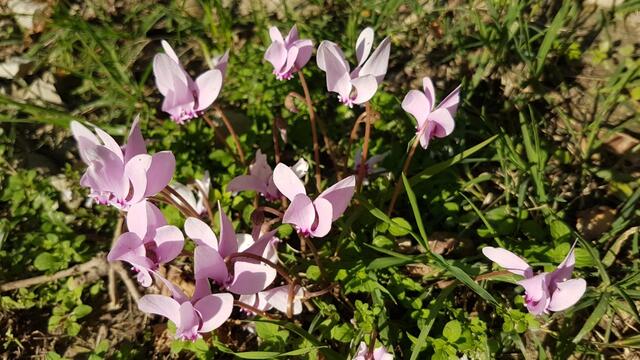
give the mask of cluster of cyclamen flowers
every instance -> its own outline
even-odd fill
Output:
[[[217,235],[200,217],[208,212],[213,223],[213,215],[209,202],[210,182],[208,172],[204,179],[196,181],[195,190],[180,184],[169,185],[175,170],[175,157],[168,150],[149,155],[136,117],[125,145],[121,146],[109,135],[97,127],[93,131],[74,121],[71,126],[82,159],[88,166],[80,184],[90,189],[90,197],[100,204],[111,205],[126,213],[127,232],[122,233],[108,255],[109,261],[122,261],[130,264],[140,285],[148,288],[155,280],[171,290],[171,296],[151,294],[143,296],[137,304],[142,311],[164,316],[176,324],[176,338],[194,340],[222,325],[231,315],[235,303],[251,314],[276,309],[290,316],[301,312],[305,289],[289,278],[279,266],[277,245],[280,241],[263,221],[256,221],[250,234],[236,234],[231,221],[218,203],[219,231]],[[269,203],[286,198],[290,202],[280,221],[291,224],[302,238],[326,236],[337,219],[347,210],[356,188],[356,177],[352,175],[342,179],[312,199],[307,193],[302,179],[309,166],[303,160],[290,167],[280,162],[273,170],[263,153],[258,149],[248,174],[233,179],[227,186],[227,192],[256,191]],[[352,71],[338,44],[324,40],[317,49],[317,64],[326,74],[327,89],[338,94],[339,101],[349,107],[363,104],[373,97],[387,70],[391,43],[386,37],[372,53],[374,34],[372,28],[365,28],[357,39],[356,48],[357,65]],[[154,58],[153,69],[158,90],[165,97],[161,108],[179,125],[203,114],[213,103],[221,91],[228,60],[228,52],[213,61],[214,68],[193,79],[182,66],[176,52],[163,40],[164,51]],[[581,279],[570,279],[575,261],[573,248],[555,272],[535,275],[528,263],[506,250],[487,247],[483,249],[485,255],[510,271],[526,278],[519,282],[525,289],[526,307],[534,314],[563,310],[574,304],[585,292],[586,282]],[[452,133],[459,100],[459,86],[436,106],[435,88],[430,78],[423,78],[423,91],[411,90],[404,99],[401,107],[417,119],[417,140],[424,149],[434,137],[444,137]],[[285,38],[274,26],[269,31],[272,43],[265,53],[265,59],[272,64],[277,79],[288,80],[308,63],[313,53],[312,40],[299,39],[295,25]],[[193,253],[195,288],[190,297],[162,275],[162,267],[184,253],[185,235],[195,244]],[[184,232],[168,223],[155,203],[160,201],[173,205],[185,213]],[[369,350],[363,342],[355,355],[357,359],[390,359],[391,355],[382,347]],[[362,155],[357,151],[355,167],[364,166],[369,175],[381,170],[373,168],[385,155],[375,156],[362,162]],[[279,272],[287,284],[274,284]]]

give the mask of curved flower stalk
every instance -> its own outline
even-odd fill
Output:
[[[273,179],[273,171],[270,165],[267,163],[266,156],[258,149],[256,153],[254,162],[249,167],[249,175],[241,175],[231,180],[227,185],[226,190],[230,192],[248,191],[255,191],[259,193],[268,201],[273,201],[279,199],[281,195],[276,186]],[[291,167],[298,178],[304,177],[308,171],[309,165],[304,159],[301,159]]]
[[[112,137],[99,128],[95,127],[95,134],[83,125],[75,121],[71,121],[71,130],[77,142],[81,159],[89,166],[79,182],[82,186],[90,188],[91,192],[90,196],[98,203],[104,205],[108,204],[125,211],[131,206],[142,201],[146,198],[155,195],[167,186],[173,176],[175,169],[175,157],[170,151],[164,151],[151,155],[147,154],[146,146],[139,127],[139,117],[135,118],[125,146],[121,147]]]
[[[390,49],[390,41],[387,36],[370,55],[373,43],[374,33],[373,28],[367,27],[360,34],[356,43],[356,56],[359,63],[352,72],[342,51],[337,44],[326,40],[321,42],[318,48],[317,57],[318,67],[326,73],[326,81],[328,91],[337,93],[339,101],[352,108],[353,104],[362,104],[371,99],[377,90],[378,85],[382,82],[387,71]]]
[[[144,200],[130,207],[126,220],[129,232],[124,233],[118,238],[116,243],[107,256],[108,261],[123,261],[129,263],[137,274],[137,280],[142,286],[147,287],[151,285],[152,281],[151,273],[157,270],[160,264],[166,263],[176,258],[183,249],[184,237],[181,231],[176,226],[168,225],[164,217],[158,208],[151,203]]]
[[[308,39],[299,39],[299,37],[296,25],[293,25],[285,39],[276,26],[270,27],[269,32],[272,43],[266,51],[263,58],[272,64],[274,68],[273,73],[278,80],[288,80],[292,78],[293,74],[301,70],[311,58],[313,47],[313,42]]]
[[[170,115],[172,120],[178,124],[182,124],[201,115],[216,99],[221,91],[227,65],[228,53],[219,58],[214,60],[216,68],[207,71],[197,77],[194,81],[182,66],[175,52],[164,39],[161,43],[165,53],[156,54],[153,63],[153,70],[157,88],[164,97],[162,105],[162,110]]]
[[[169,288],[172,292],[172,297],[161,295],[150,294],[144,296],[138,300],[138,307],[142,312],[160,315],[165,317],[172,321],[176,326],[176,330],[175,339],[194,341],[202,337],[201,334],[212,331],[220,326],[231,316],[234,300],[232,295],[228,293],[219,293],[215,294],[207,293],[197,296],[196,294],[190,299],[176,286],[159,276],[158,276]]]
[[[194,268],[196,284],[195,295],[210,292],[209,279],[213,280],[222,287],[233,293],[242,295],[258,293],[270,285],[275,279],[277,272],[274,268],[254,258],[258,257],[266,259],[274,263],[278,261],[276,249],[274,244],[279,241],[274,235],[276,230],[269,232],[256,239],[246,234],[235,235],[232,223],[222,210],[218,204],[220,220],[220,235],[218,239],[208,225],[196,218],[188,218],[185,222],[185,232],[197,245],[194,251]],[[242,254],[250,254],[244,258]]]
[[[299,234],[305,236],[322,237],[328,234],[331,229],[332,222],[339,218],[347,208],[355,191],[355,176],[350,176],[340,181],[324,191],[313,202],[307,195],[304,185],[290,167],[280,163],[276,167],[273,176],[274,182],[279,191],[292,202],[283,215],[283,223],[288,223],[294,225]]]
[[[564,310],[574,305],[584,294],[587,285],[585,279],[571,279],[572,272],[575,265],[574,244],[562,263],[552,272],[543,272],[535,275],[531,266],[524,260],[506,249],[486,247],[481,250],[485,256],[511,273],[525,277],[517,283],[525,288],[524,300],[528,311],[535,315],[547,314],[551,311],[555,312]]]
[[[437,107],[436,102],[434,85],[429,77],[423,77],[423,92],[416,90],[410,90],[405,97],[402,103],[402,108],[416,118],[417,122],[416,132],[419,137],[420,143],[423,149],[426,149],[431,139],[435,137],[442,138],[451,134],[455,127],[454,117],[455,117],[459,103],[460,86],[456,87]]]
[[[211,186],[211,179],[208,171],[205,171],[202,179],[196,179],[194,186],[189,186],[176,182],[172,186],[193,209],[200,215],[204,214],[207,210],[205,203],[208,199]],[[176,197],[172,195],[173,200],[180,201]]]
[[[259,292],[259,293],[240,296],[239,300],[261,311],[268,311],[274,308],[281,312],[286,314],[288,313],[289,299],[289,285],[283,285]],[[302,311],[302,300],[304,297],[304,288],[296,284],[293,295],[292,310],[292,315],[299,315]]]
[[[393,360],[393,355],[386,350],[384,346],[377,347],[371,354],[371,356],[369,356],[370,353],[367,345],[364,341],[359,344],[357,353],[354,355],[353,360]]]

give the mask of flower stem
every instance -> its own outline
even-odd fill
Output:
[[[358,169],[358,172],[356,184],[356,191],[359,192],[360,191],[363,180],[366,175],[366,164],[368,153],[369,144],[371,129],[371,120],[373,120],[371,112],[371,106],[368,101],[365,106],[366,106],[366,115],[364,119],[365,123],[365,131],[364,140],[361,159],[360,165]]]
[[[234,300],[234,305],[261,316],[267,318],[274,320],[278,319],[277,318],[268,313],[261,310],[255,307],[242,302],[238,300]]]
[[[244,153],[242,149],[241,144],[237,135],[230,121],[219,106],[214,106],[214,109],[222,120],[225,126],[232,137],[236,147],[237,153],[240,158],[241,163],[246,166]]]
[[[359,115],[354,124],[350,133],[349,140],[345,157],[343,165],[343,171],[345,174],[347,173],[348,161],[351,151],[353,144],[358,137],[358,130],[359,126],[363,121],[368,113],[364,112]]]
[[[272,127],[272,134],[274,146],[275,158],[275,162],[276,164],[280,162],[280,158],[281,158],[279,142],[278,138],[279,134],[278,135],[277,121],[277,117],[274,117]]]
[[[393,211],[398,197],[402,188],[403,184],[402,177],[400,176],[397,181],[394,190],[387,212],[387,215],[390,216]],[[419,136],[417,136],[414,141],[411,147],[408,155],[403,165],[402,172],[406,177],[411,162],[418,144],[419,144]]]
[[[187,211],[190,215],[191,216],[198,218],[199,214],[193,208],[178,192],[171,187],[171,186],[168,185],[162,190],[167,192],[169,196],[167,197],[170,198],[172,196],[180,202],[182,203],[182,205]]]
[[[322,190],[321,183],[320,164],[320,160],[318,138],[316,126],[316,117],[308,87],[306,81],[302,72],[298,71],[300,82],[304,93],[310,120],[312,135],[314,155],[315,167],[315,176],[316,188],[319,194]]]

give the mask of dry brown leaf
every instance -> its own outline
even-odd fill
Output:
[[[598,238],[609,229],[615,218],[616,210],[606,206],[597,206],[592,208],[580,211],[577,215],[576,228],[586,240],[593,240]]]

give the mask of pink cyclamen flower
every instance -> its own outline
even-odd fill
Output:
[[[79,152],[82,159],[88,166],[87,170],[80,180],[80,184],[91,189],[91,197],[97,202],[104,205],[109,204],[117,208],[124,210],[148,197],[155,195],[159,192],[170,182],[175,170],[175,157],[170,151],[164,151],[151,155],[147,154],[146,146],[139,127],[139,119],[135,118],[126,145],[122,147],[107,133],[96,127],[95,134],[77,121],[71,121],[71,131],[78,144]]]
[[[126,219],[128,232],[122,234],[108,255],[108,261],[124,261],[129,263],[137,273],[137,280],[143,286],[147,287],[151,285],[152,281],[151,273],[157,270],[160,264],[166,263],[176,258],[183,249],[184,237],[182,233],[177,227],[169,225],[159,209],[151,203],[144,200],[131,206]]]
[[[261,311],[267,311],[274,308],[284,313],[288,313],[288,307],[289,285],[283,285],[259,292],[259,293],[240,296],[239,301],[252,306]],[[292,311],[293,316],[302,313],[302,300],[304,297],[304,288],[298,285],[296,285],[293,292]]]
[[[281,195],[274,183],[273,178],[273,170],[267,162],[265,155],[258,149],[256,153],[254,162],[249,167],[249,175],[241,175],[231,180],[228,184],[226,190],[232,192],[236,192],[249,190],[259,192],[267,201],[273,201],[279,199]],[[305,176],[308,170],[308,164],[304,159],[300,159],[292,168],[298,177],[301,178]]]
[[[453,132],[455,125],[454,118],[456,114],[459,102],[460,86],[456,87],[436,108],[436,102],[434,85],[429,77],[423,77],[423,92],[416,90],[410,90],[405,97],[402,103],[402,108],[416,118],[417,122],[416,133],[418,134],[420,143],[424,150],[427,148],[430,140],[435,137],[442,138],[447,136]]]
[[[337,93],[339,101],[351,108],[354,104],[361,104],[371,99],[377,90],[378,85],[382,82],[387,71],[390,49],[390,39],[386,37],[369,57],[373,44],[374,32],[372,28],[367,27],[360,34],[356,43],[356,56],[359,63],[352,72],[342,51],[337,44],[325,40],[319,45],[316,58],[319,68],[325,72],[328,91]]]
[[[216,68],[207,71],[197,77],[194,81],[182,66],[175,52],[164,39],[161,43],[165,53],[156,54],[153,63],[153,69],[158,89],[163,96],[162,110],[170,114],[172,120],[180,125],[193,118],[200,116],[217,98],[221,90],[227,63],[228,54],[223,55],[220,59],[214,59]]]
[[[160,315],[166,317],[174,323],[176,327],[175,339],[195,341],[201,337],[200,333],[206,333],[212,331],[220,326],[231,316],[234,300],[232,295],[228,293],[220,293],[214,294],[208,293],[198,297],[195,295],[190,299],[176,286],[159,277],[171,290],[173,294],[173,298],[168,296],[151,294],[144,296],[138,300],[138,307],[142,312]]]
[[[311,40],[305,39],[299,39],[299,37],[296,25],[294,25],[284,39],[277,27],[270,27],[269,32],[272,42],[265,53],[264,58],[274,66],[273,73],[278,80],[288,80],[292,77],[294,73],[302,69],[306,63],[310,60],[313,49],[313,44]]]
[[[265,289],[274,281],[277,273],[272,267],[254,259],[235,256],[236,253],[246,253],[262,257],[275,263],[278,261],[277,254],[274,244],[280,241],[274,236],[275,230],[267,233],[256,239],[246,234],[235,234],[231,221],[218,205],[220,220],[220,235],[218,239],[208,225],[196,218],[191,217],[186,219],[184,227],[188,237],[195,241],[197,245],[194,251],[194,262],[196,286],[195,293],[199,294],[210,291],[208,279],[212,279],[222,287],[236,294],[254,294]],[[231,273],[227,265],[227,261],[232,261],[233,265]],[[227,258],[234,254],[233,260]]]
[[[333,222],[343,214],[350,202],[355,190],[355,176],[350,176],[340,181],[324,191],[313,202],[307,195],[304,185],[291,168],[279,162],[275,169],[273,177],[275,183],[280,192],[292,202],[289,206],[283,216],[282,222],[294,225],[299,233],[305,236],[322,237],[329,233]]]
[[[389,153],[384,153],[382,154],[374,155],[367,159],[365,163],[365,174],[368,176],[376,175],[382,173],[386,171],[386,169],[378,166],[379,162],[380,164]],[[362,153],[360,148],[358,148],[355,153],[354,158],[354,170],[357,171],[360,166],[362,158]]]
[[[525,288],[524,298],[526,307],[531,314],[540,315],[551,311],[555,312],[564,310],[575,304],[582,296],[586,289],[586,281],[582,279],[571,279],[572,272],[575,265],[574,244],[562,263],[552,272],[543,272],[534,276],[532,267],[524,260],[506,249],[486,247],[481,250],[485,256],[510,272],[525,277],[517,283]]]
[[[382,346],[375,348],[372,354],[372,357],[368,357],[369,353],[369,349],[366,343],[363,341],[359,344],[358,350],[353,359],[354,360],[393,360],[393,355],[386,350],[384,346]]]

